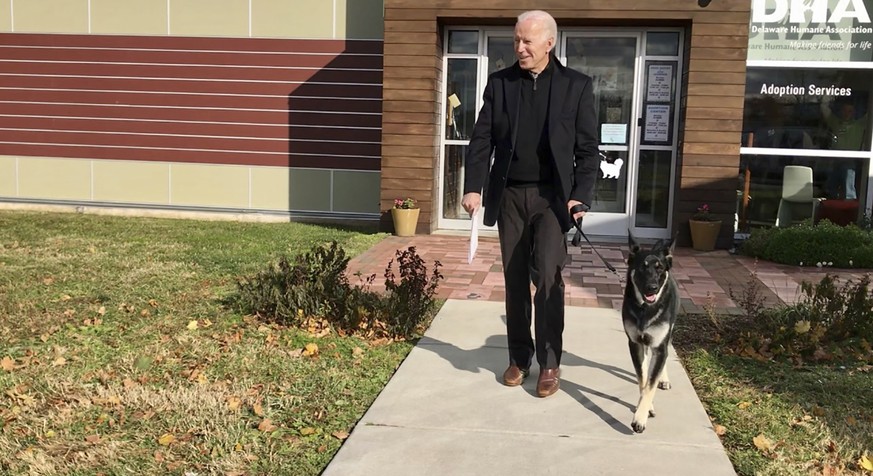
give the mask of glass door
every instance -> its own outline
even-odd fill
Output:
[[[638,61],[641,36],[639,32],[566,32],[562,38],[563,62],[569,67],[592,77],[599,137],[600,163],[591,213],[585,217],[585,232],[596,235],[625,236],[629,227],[635,188],[634,183],[638,161],[637,134],[638,103],[636,99],[638,70]]]

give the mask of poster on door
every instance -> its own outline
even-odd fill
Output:
[[[669,119],[670,115],[670,105],[664,105],[648,104],[646,107],[645,119],[644,138],[644,142],[667,142],[671,139],[669,137],[670,123]]]
[[[667,102],[671,101],[673,69],[672,65],[666,64],[650,64],[648,67],[647,96],[646,101],[651,102]]]

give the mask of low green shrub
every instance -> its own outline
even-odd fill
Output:
[[[838,226],[827,220],[823,220],[814,226],[809,220],[796,226],[781,228],[755,229],[742,245],[741,252],[747,255],[778,263],[793,265],[816,266],[819,262],[823,265],[844,268],[873,268],[873,233],[862,229],[853,224],[846,226]]]
[[[873,295],[870,288],[871,280],[868,274],[856,281],[848,280],[841,286],[837,276],[828,274],[818,284],[802,283],[802,296],[797,303],[761,313],[741,339],[740,347],[748,349],[767,357],[788,358],[796,360],[856,360],[873,361]]]
[[[435,295],[442,276],[439,272],[440,262],[436,261],[430,278],[424,261],[413,247],[396,252],[399,282],[392,269],[394,258],[389,263],[385,273],[386,295],[369,291],[375,276],[361,277],[361,285],[350,285],[346,272],[349,259],[343,249],[334,242],[327,246],[315,246],[308,252],[301,254],[292,262],[285,256],[252,277],[241,277],[237,283],[237,293],[233,300],[242,312],[249,313],[290,326],[305,327],[311,324],[313,318],[326,321],[333,328],[344,333],[355,333],[368,337],[410,338],[419,330],[420,324],[428,319],[436,308]]]

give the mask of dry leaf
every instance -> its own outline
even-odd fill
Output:
[[[818,417],[823,417],[825,414],[825,409],[821,407],[816,405],[812,407],[812,414]]]
[[[262,421],[258,426],[258,430],[262,432],[270,432],[275,431],[278,427],[272,424],[271,420],[266,418],[262,420]]]
[[[349,433],[345,431],[337,431],[332,433],[333,434],[331,435],[340,440],[344,440],[348,438],[349,437]]]
[[[846,420],[846,422],[849,426],[853,426],[857,424],[858,422],[856,418],[852,416],[848,416]]]
[[[99,443],[101,439],[99,434],[94,434],[93,435],[89,435],[85,437],[86,442],[90,443],[95,444]]]
[[[198,329],[198,324],[197,320],[192,320],[188,322],[187,329],[192,330],[194,330]]]
[[[726,433],[726,429],[723,425],[717,424],[715,425],[714,426],[714,430],[717,435],[722,436]]]
[[[751,403],[747,401],[742,401],[737,404],[737,407],[740,409],[745,409],[751,406]]]
[[[159,463],[165,462],[164,461],[165,459],[163,455],[160,451],[155,451],[154,454],[154,460]]]
[[[169,433],[164,434],[158,438],[158,443],[163,446],[168,446],[173,443],[176,439],[174,435]]]
[[[318,354],[319,349],[317,344],[314,343],[310,343],[305,346],[303,354],[305,356],[314,356]]]
[[[304,436],[313,435],[316,431],[314,428],[310,427],[305,427],[300,430],[300,434]]]
[[[62,366],[66,364],[66,359],[63,357],[57,357],[52,363],[53,366]]]
[[[264,414],[263,408],[260,402],[257,402],[252,405],[253,412],[258,416],[263,418]]]
[[[233,396],[227,398],[228,406],[228,408],[232,411],[237,411],[240,409],[241,405],[241,399],[237,397]]]
[[[54,278],[50,277],[48,277],[43,279],[43,284],[48,285],[50,285],[54,282]]]
[[[753,442],[756,447],[763,452],[770,452],[773,448],[773,442],[768,439],[767,437],[762,434],[760,434],[753,438]]]
[[[827,449],[829,453],[835,453],[839,450],[838,449],[834,441],[832,441],[832,440],[828,442]]]
[[[865,470],[869,472],[873,472],[873,460],[869,459],[867,455],[865,454],[866,455],[862,455],[858,461],[858,465]]]
[[[359,347],[355,347],[352,351],[353,356],[359,357],[363,355],[364,354],[364,350],[363,349]]]
[[[804,334],[810,330],[811,326],[810,322],[805,320],[801,320],[796,323],[794,327],[795,332],[800,335]]]
[[[1,359],[0,360],[0,368],[8,372],[11,372],[14,368],[14,361],[11,357],[7,356],[6,356]]]

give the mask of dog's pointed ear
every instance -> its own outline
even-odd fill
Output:
[[[634,255],[640,251],[640,246],[633,235],[629,228],[628,230],[629,247],[630,255]]]
[[[675,248],[676,238],[675,234],[671,239],[664,244],[664,253],[666,265],[667,269],[671,269],[673,262],[673,256]]]

